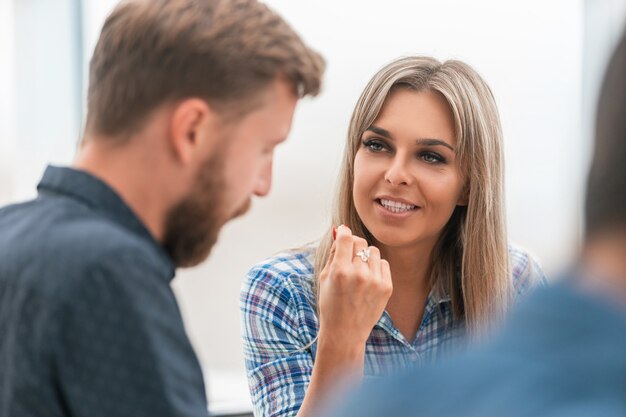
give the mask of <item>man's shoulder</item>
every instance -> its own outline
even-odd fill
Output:
[[[51,205],[36,200],[4,208],[0,213],[0,262],[3,266],[0,273],[0,279],[19,281],[19,285],[38,285],[56,292],[68,290],[68,286],[81,285],[93,271],[114,270],[123,271],[126,266],[131,267],[136,263],[150,264],[150,259],[155,256],[144,240],[128,229],[103,215],[91,211],[77,204]]]
[[[532,335],[544,337],[530,338],[529,343],[542,341],[559,343],[568,338],[572,340],[578,339],[582,333],[590,337],[579,340],[576,344],[580,346],[593,343],[600,338],[600,334],[606,331],[610,332],[617,328],[625,330],[619,339],[626,347],[626,314],[614,305],[609,299],[590,292],[581,287],[578,283],[580,271],[571,270],[561,276],[553,286],[539,289],[529,296],[514,309],[501,335],[502,339],[509,339],[518,334],[521,338]],[[554,329],[558,329],[558,337],[554,337]]]
[[[22,215],[13,215],[8,224],[0,224],[0,229],[3,233],[11,236],[11,242],[0,238],[0,245],[12,246],[39,259],[46,258],[51,260],[78,259],[86,261],[92,260],[96,261],[123,253],[142,251],[146,248],[141,238],[128,229],[103,215],[75,208],[68,210],[57,210],[57,212],[37,213],[41,210],[29,210],[26,205]]]

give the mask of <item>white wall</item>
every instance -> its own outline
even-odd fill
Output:
[[[15,72],[13,2],[9,0],[0,0],[0,64],[0,100],[0,205],[7,203],[13,198],[14,192],[13,156],[15,152],[15,117],[14,104],[16,99],[14,82]]]
[[[579,244],[582,183],[588,149],[587,118],[581,116],[584,94],[591,95],[592,88],[583,87],[583,27],[587,14],[594,14],[593,22],[603,21],[610,13],[594,13],[587,0],[536,0],[514,1],[488,0],[457,0],[317,1],[269,0],[270,4],[327,58],[328,66],[323,95],[299,104],[290,138],[276,153],[274,189],[269,197],[255,202],[253,212],[225,227],[209,261],[196,268],[181,272],[174,285],[193,342],[204,365],[212,370],[242,370],[238,308],[238,294],[243,276],[252,264],[282,248],[295,246],[317,238],[328,225],[329,209],[350,115],[358,95],[372,74],[390,59],[410,53],[431,54],[441,59],[460,58],[472,64],[487,80],[496,95],[503,123],[507,163],[507,198],[511,239],[535,252],[549,273],[555,273],[570,258]],[[80,102],[76,93],[105,15],[115,2],[111,0],[83,0],[83,70],[73,64],[71,39],[70,1],[57,0],[55,9],[44,1],[20,1],[0,0],[0,60],[12,58],[6,15],[15,3],[18,16],[14,32],[20,49],[32,48],[16,59],[17,71],[12,73],[9,65],[0,65],[0,109],[18,110],[0,124],[2,137],[0,161],[0,196],[14,200],[34,194],[34,187],[46,161],[70,163],[80,125]],[[6,159],[16,161],[8,171],[5,166]],[[607,40],[599,36],[593,41],[603,45]],[[8,98],[14,85],[17,99]],[[16,131],[15,141],[4,132]],[[589,59],[601,61],[601,57],[592,54]],[[40,102],[32,100],[35,92]]]
[[[23,200],[35,196],[35,186],[47,163],[62,164],[71,161],[80,132],[81,117],[80,100],[80,64],[78,52],[80,42],[76,0],[43,0],[21,1],[2,0],[1,21],[3,57],[0,83],[3,87],[0,103],[7,112],[3,116],[0,151],[6,146],[9,150],[0,157],[0,161],[11,169],[4,177],[9,183],[0,193],[0,200],[8,201]]]

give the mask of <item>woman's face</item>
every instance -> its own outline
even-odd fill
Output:
[[[360,146],[355,156],[353,196],[355,207],[362,221],[379,244],[390,247],[407,247],[434,244],[457,206],[466,204],[464,193],[464,181],[461,174],[455,151],[457,145],[454,132],[453,116],[446,101],[439,93],[428,91],[417,92],[409,89],[397,89],[390,94],[378,117],[362,136]]]

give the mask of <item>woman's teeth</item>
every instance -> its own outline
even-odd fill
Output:
[[[416,206],[390,200],[384,199],[380,199],[380,204],[387,209],[392,212],[397,213],[408,212],[406,211],[415,210]]]

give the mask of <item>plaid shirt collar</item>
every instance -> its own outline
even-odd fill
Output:
[[[422,321],[418,330],[418,335],[424,324],[434,314],[436,309],[444,304],[448,304],[451,303],[451,297],[448,295],[433,288],[430,292],[427,301],[424,311]],[[376,325],[391,335],[397,340],[408,347],[414,348],[412,341],[408,341],[404,336],[397,328],[386,309]]]

